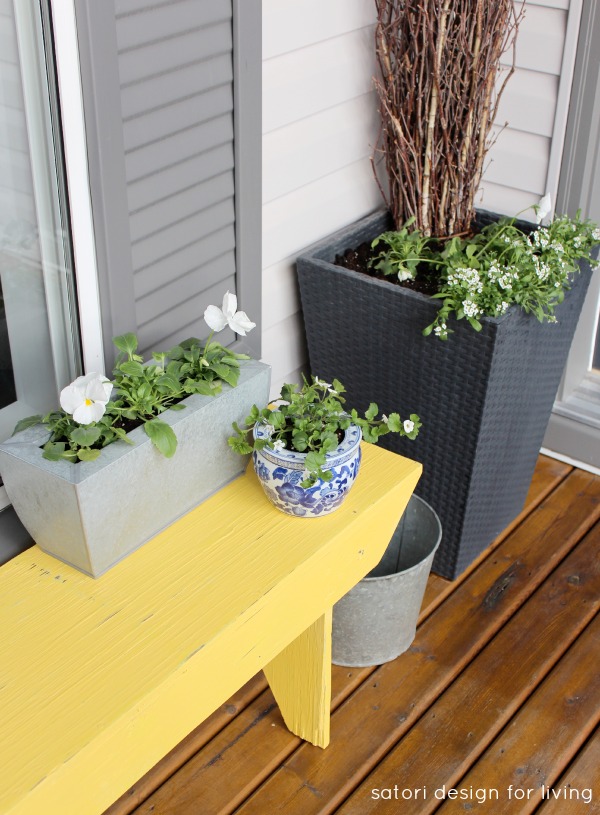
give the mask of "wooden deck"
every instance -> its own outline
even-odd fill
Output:
[[[222,815],[323,814],[360,815],[395,813],[537,813],[541,815],[600,814],[600,544],[600,478],[540,456],[524,512],[464,576],[452,583],[434,575],[430,577],[417,637],[410,650],[386,666],[364,669],[333,668],[332,740],[326,751],[302,742],[286,730],[262,674],[249,683],[107,811],[106,815]]]

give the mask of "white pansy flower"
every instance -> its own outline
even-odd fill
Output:
[[[319,378],[315,377],[314,382],[315,385],[322,388],[327,388],[327,389],[331,387],[331,383],[328,383],[319,379]]]
[[[219,332],[228,326],[236,333],[245,336],[247,332],[254,328],[256,324],[250,320],[244,311],[236,311],[237,307],[237,296],[227,291],[223,298],[222,309],[210,304],[204,312],[204,320],[213,331]]]
[[[60,398],[60,405],[65,412],[72,415],[74,420],[80,424],[88,424],[99,421],[105,413],[106,404],[109,400],[112,389],[112,384],[108,378],[95,372],[79,377],[61,391]]]
[[[264,430],[265,428],[265,433],[270,437],[273,433],[275,429],[273,425],[267,424],[266,424]]]
[[[414,429],[414,422],[410,420],[405,420],[403,423],[404,431],[408,434],[410,434]]]
[[[541,224],[544,219],[549,215],[552,209],[552,200],[550,195],[546,193],[540,200],[537,206],[536,215],[538,224]]]
[[[286,445],[284,441],[280,439],[276,439],[278,440],[273,441],[272,446],[274,450],[279,451],[285,449]]]
[[[386,414],[382,414],[382,422],[387,425],[389,421],[389,419],[387,415]]]

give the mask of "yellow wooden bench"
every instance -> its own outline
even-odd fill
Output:
[[[269,505],[253,473],[246,474],[185,516],[98,580],[84,576],[34,547],[0,568],[0,812],[15,815],[61,815],[101,813],[193,729],[263,667],[287,725],[296,734],[324,748],[329,740],[331,606],[378,562],[421,473],[420,464],[364,444],[361,474],[342,508],[324,519],[301,519],[286,516]]]

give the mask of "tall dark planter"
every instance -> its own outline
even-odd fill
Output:
[[[422,335],[422,329],[433,322],[438,306],[431,297],[333,265],[335,255],[373,238],[389,227],[386,213],[374,214],[313,247],[298,259],[298,277],[312,373],[324,379],[338,378],[346,387],[348,404],[364,410],[374,400],[382,412],[418,413],[424,425],[416,441],[384,436],[380,443],[396,452],[424,463],[424,473],[415,491],[440,515],[444,536],[433,565],[434,571],[450,579],[460,574],[522,510],[591,274],[590,264],[581,262],[581,269],[563,303],[556,310],[557,323],[543,323],[513,307],[501,318],[484,318],[482,331],[477,333],[464,321],[457,321],[447,342]]]

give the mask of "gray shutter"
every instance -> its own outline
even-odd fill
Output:
[[[241,280],[244,209],[237,188],[245,153],[237,142],[246,140],[237,111],[242,95],[238,85],[253,81],[255,97],[260,98],[260,85],[256,88],[256,71],[241,71],[233,46],[239,27],[235,15],[252,13],[260,23],[260,4],[254,0],[239,12],[246,0],[114,0],[114,6],[91,0],[78,0],[78,27],[88,46],[81,72],[94,97],[94,135],[98,143],[91,144],[90,167],[99,253],[100,290],[107,350],[112,336],[125,330],[137,332],[142,350],[165,349],[185,337],[208,335],[202,316],[208,303],[220,304],[226,290],[242,293],[245,284]],[[260,230],[253,232],[254,247],[246,240],[252,260],[250,276],[259,285]],[[240,305],[258,322],[259,296],[248,296]],[[254,187],[248,200],[260,203],[260,180],[254,172]],[[248,137],[253,151],[247,160],[259,164],[256,135]],[[219,335],[219,341],[230,345],[236,337],[228,328]],[[256,43],[244,38],[240,47],[256,49]],[[260,128],[259,119],[251,123],[251,128]],[[260,63],[258,51],[253,60]]]

